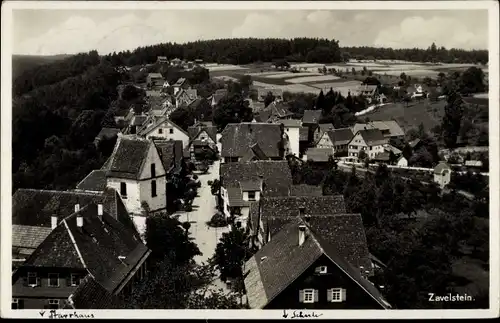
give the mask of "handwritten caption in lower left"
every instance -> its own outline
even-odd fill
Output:
[[[57,310],[52,310],[48,311],[40,311],[39,313],[42,318],[55,319],[88,319],[95,318],[93,313],[87,314],[80,314],[75,311],[72,313],[58,313]]]

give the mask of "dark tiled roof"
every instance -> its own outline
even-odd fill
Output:
[[[95,280],[91,275],[87,275],[80,283],[80,284],[70,298],[71,302],[65,306],[65,309],[120,309],[124,307],[123,304],[118,297],[114,296]]]
[[[136,235],[106,212],[102,215],[102,221],[97,214],[97,205],[91,204],[86,206],[79,211],[65,218],[33,253],[26,261],[24,265],[28,266],[45,267],[78,268],[86,268],[100,284],[110,292],[113,292],[126,277],[129,272],[148,254],[149,250]],[[83,227],[77,227],[77,217],[79,213],[83,219]],[[119,256],[125,256],[124,260],[119,260]]]
[[[24,189],[18,189],[13,196],[12,201],[12,221],[13,225],[33,226],[51,228],[51,219],[52,215],[57,215],[60,220],[69,215],[74,213],[75,205],[78,204],[82,207],[91,203],[102,204],[104,211],[111,215],[130,230],[137,232],[135,226],[126,209],[118,193],[115,189],[108,188],[99,193],[94,193],[75,191],[58,191],[46,190]]]
[[[333,150],[330,148],[309,148],[305,153],[306,156],[308,161],[321,162],[327,162],[332,155],[333,157]]]
[[[262,180],[258,179],[260,180],[253,180],[240,182],[240,186],[242,191],[260,191],[262,183]]]
[[[108,138],[112,138],[116,136],[120,131],[120,129],[114,128],[102,128],[98,135],[95,137],[98,139]]]
[[[269,122],[267,121],[271,118],[272,112],[268,110],[266,111],[260,111],[254,115],[254,118],[256,122]]]
[[[222,133],[221,143],[222,145],[221,157],[242,157],[253,144],[257,143],[267,157],[272,158],[281,156],[280,147],[282,136],[280,125],[276,124],[262,123],[242,123],[238,124],[228,124]]]
[[[330,195],[328,196],[291,196],[269,197],[264,197],[260,200],[262,208],[262,212],[261,216],[265,218],[269,216],[274,216],[293,217],[298,215],[300,207],[304,207],[305,214],[325,215],[330,214],[341,214],[346,212],[346,209],[344,199],[342,195]]]
[[[300,120],[292,119],[282,119],[284,120],[279,120],[278,123],[280,123],[284,125],[285,127],[289,127],[300,128],[301,126],[301,122]]]
[[[217,137],[216,139],[217,131],[217,127],[212,125],[207,125],[201,122],[197,124],[189,127],[188,129],[188,133],[191,140],[197,138],[202,131],[205,131],[210,138],[215,142],[213,143],[217,143]]]
[[[230,207],[237,207],[248,206],[248,202],[244,201],[243,198],[243,194],[239,185],[238,186],[232,187],[228,187],[227,189],[228,199],[228,203]]]
[[[306,124],[318,124],[321,117],[322,110],[305,110],[304,113],[302,120],[303,123]]]
[[[323,195],[322,188],[319,186],[309,185],[305,184],[302,184],[298,185],[293,185],[290,187],[290,191],[289,195],[292,196],[321,196]]]
[[[110,165],[106,175],[109,177],[125,178],[132,179],[137,179],[139,178],[143,163],[144,163],[151,145],[151,141],[136,137],[128,137],[122,136],[119,137],[111,156]]]
[[[338,129],[330,130],[327,133],[330,139],[334,145],[346,145],[350,142],[354,135],[351,130],[350,128],[342,128]]]
[[[240,182],[255,181],[262,179],[264,182],[264,194],[267,196],[287,196],[288,194],[289,187],[292,183],[292,178],[290,169],[286,161],[255,161],[253,162],[242,162],[221,164],[220,169],[220,176],[222,183],[225,188],[238,186]]]
[[[51,233],[52,229],[50,227],[30,226],[24,225],[20,225],[12,224],[12,246],[15,247],[33,248],[34,249],[38,247],[47,237]]]
[[[403,130],[397,122],[393,120],[388,120],[386,121],[373,121],[369,123],[371,127],[381,130],[388,130],[389,132],[389,136],[404,136],[405,134]]]
[[[367,145],[371,146],[376,145],[382,145],[386,143],[387,143],[387,141],[382,133],[379,129],[369,129],[365,130],[360,130],[359,133]]]
[[[263,308],[278,295],[324,254],[327,257],[377,301],[383,309],[390,307],[373,285],[360,275],[359,271],[347,262],[337,251],[337,244],[331,244],[323,239],[312,229],[310,224],[297,217],[292,220],[245,264],[245,286],[247,291],[248,301],[251,308]],[[298,225],[306,225],[306,238],[302,246],[298,245]]]
[[[107,183],[106,176],[106,171],[104,170],[93,170],[79,183],[77,184],[76,189],[90,191],[99,191],[97,192],[103,191],[106,187]]]
[[[183,145],[182,141],[176,140],[154,140],[154,143],[157,149],[159,154],[162,161],[163,166],[166,172],[170,171],[171,167],[179,167],[183,157]]]
[[[258,160],[269,160],[269,159],[265,154],[258,144],[257,142],[250,147],[249,148],[246,154],[242,157],[240,161],[243,162],[253,161]]]

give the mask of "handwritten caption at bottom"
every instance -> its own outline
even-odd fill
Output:
[[[323,315],[322,313],[314,312],[315,311],[299,310],[295,310],[291,311],[283,310],[283,315],[281,316],[285,319],[300,319],[313,318],[317,318]]]
[[[63,312],[65,313],[58,313],[56,309],[55,311],[54,309],[47,312],[48,311],[41,311],[39,312],[40,316],[44,318],[55,319],[85,319],[94,318],[94,314],[93,313],[87,314],[82,314],[78,313],[75,311],[72,313]]]

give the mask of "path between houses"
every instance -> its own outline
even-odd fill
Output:
[[[223,228],[211,228],[206,224],[216,212],[216,199],[211,192],[211,188],[207,182],[219,179],[219,168],[220,162],[216,161],[211,165],[207,174],[197,174],[202,186],[198,190],[198,195],[193,202],[193,211],[189,212],[176,212],[180,214],[179,221],[183,222],[187,221],[191,223],[190,231],[190,235],[194,240],[203,255],[197,256],[193,259],[199,264],[206,263],[208,259],[212,257],[215,251],[217,245],[223,233],[229,231],[229,227]],[[226,294],[230,291],[223,282],[218,277],[214,277],[214,280],[208,289],[213,290],[223,289]]]

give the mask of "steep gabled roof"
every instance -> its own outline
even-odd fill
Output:
[[[137,132],[141,136],[146,136],[158,127],[163,124],[167,122],[169,123],[179,131],[189,137],[189,134],[185,131],[179,126],[173,122],[166,116],[158,117],[153,117],[153,116],[149,119],[153,121],[153,123],[144,127]]]
[[[241,158],[240,162],[246,162],[258,160],[269,160],[269,159],[265,154],[264,152],[257,143],[256,143],[249,147],[249,148],[246,154]]]
[[[221,141],[222,147],[221,157],[243,157],[247,152],[249,147],[257,143],[267,157],[272,158],[281,157],[280,146],[282,138],[281,128],[279,124],[259,123],[251,123],[228,124],[222,133]]]
[[[35,267],[43,267],[76,268],[86,269],[108,292],[113,293],[135,267],[149,255],[150,251],[135,234],[128,229],[106,212],[103,212],[101,220],[97,213],[97,205],[89,204],[78,211],[64,218],[59,224],[28,258],[22,266]],[[83,216],[83,227],[77,227],[77,216]]]
[[[289,196],[323,196],[322,188],[319,186],[310,185],[304,184],[300,184],[298,185],[294,185],[290,186]]]
[[[123,309],[125,304],[121,301],[119,297],[115,296],[107,290],[91,275],[86,275],[81,281],[74,293],[69,297],[63,309]]]
[[[286,161],[255,161],[253,162],[240,162],[221,164],[220,169],[220,176],[222,184],[225,188],[239,186],[241,182],[256,181],[263,180],[264,186],[264,196],[284,196],[288,195],[289,186],[292,184],[292,178],[290,169]]]
[[[372,121],[368,124],[373,128],[375,128],[380,130],[389,131],[389,136],[404,136],[405,134],[403,130],[398,123],[394,120],[387,120],[385,121]]]
[[[24,225],[20,225],[12,224],[12,247],[32,248],[34,249],[38,247],[47,237],[51,233],[52,229],[50,227],[32,226]]]
[[[162,162],[164,168],[166,172],[170,171],[172,167],[179,167],[183,158],[183,145],[182,141],[176,140],[153,140],[156,147]]]
[[[330,139],[334,145],[346,145],[350,142],[354,135],[351,130],[350,128],[338,128],[340,129],[336,129],[327,131],[327,133]]]
[[[327,257],[351,279],[355,282],[379,304],[381,308],[385,309],[390,307],[376,288],[368,281],[360,275],[359,271],[346,261],[338,252],[338,244],[327,242],[317,234],[308,222],[297,217],[292,220],[266,244],[245,264],[244,281],[250,308],[263,308],[283,291],[323,255]],[[306,226],[306,238],[302,246],[298,246],[298,228],[300,224]]]
[[[368,146],[381,145],[386,144],[387,140],[379,129],[369,129],[367,130],[360,130],[359,133],[365,142]]]
[[[191,140],[193,140],[197,138],[202,131],[205,131],[210,138],[216,143],[217,141],[217,136],[216,138],[217,132],[217,127],[212,125],[205,124],[205,123],[200,122],[188,128],[188,133]]]
[[[81,181],[77,184],[76,189],[81,190],[90,191],[94,191],[99,192],[104,191],[107,185],[106,174],[106,170],[93,170]]]
[[[320,110],[305,110],[304,113],[302,120],[302,123],[305,124],[318,124],[321,117],[322,111]]]
[[[111,177],[133,179],[137,180],[139,178],[142,167],[147,157],[147,155],[152,144],[152,142],[148,140],[134,136],[129,137],[127,136],[120,136],[118,139],[113,152],[110,158],[109,167],[106,174],[107,177]]]

